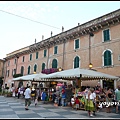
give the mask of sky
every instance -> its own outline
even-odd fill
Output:
[[[34,44],[36,38],[36,42],[40,42],[42,40],[42,36],[44,36],[44,39],[51,37],[51,30],[53,34],[53,36],[58,34],[62,32],[62,26],[64,27],[64,31],[66,31],[77,26],[79,22],[81,24],[82,24],[99,17],[114,11],[118,9],[120,9],[120,2],[118,1],[0,1],[0,59],[1,59],[5,58],[7,54],[28,46]]]

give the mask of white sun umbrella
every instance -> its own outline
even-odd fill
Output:
[[[42,78],[42,80],[48,75],[46,74],[41,73],[37,74],[34,78],[34,80],[41,80]]]
[[[112,79],[118,79],[118,77],[103,73],[96,71],[85,69],[76,68],[74,69],[64,70],[64,71],[53,73],[46,76],[45,77],[46,79],[53,78],[71,78],[80,77],[80,73],[82,76],[83,77],[95,78],[99,78],[103,79],[101,78]]]
[[[19,77],[13,79],[14,81],[23,80],[27,81],[28,79],[28,81],[31,80],[31,81],[39,74],[29,74],[31,75],[27,75]]]

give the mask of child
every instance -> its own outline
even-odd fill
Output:
[[[38,99],[36,97],[35,102],[35,107],[36,107],[38,103]]]
[[[71,101],[71,105],[73,110],[74,109],[75,99],[74,101],[74,96],[72,96]]]
[[[80,109],[79,108],[80,102],[78,98],[79,97],[76,97],[75,102],[76,106],[76,110]]]

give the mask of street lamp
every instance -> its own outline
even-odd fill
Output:
[[[36,74],[35,70],[33,73]]]
[[[91,31],[89,34],[89,66],[90,70],[92,68],[91,57],[91,39],[90,38],[94,36],[94,35]]]
[[[93,65],[92,64],[91,62],[89,65],[90,70],[91,69]]]
[[[62,68],[60,67],[58,68],[59,72],[62,71]]]

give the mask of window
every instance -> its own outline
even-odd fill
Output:
[[[12,75],[16,74],[16,69],[13,69]]]
[[[8,61],[8,66],[10,66],[10,61]]]
[[[24,75],[24,68],[25,67],[21,66],[21,74]]]
[[[38,52],[36,52],[36,59],[38,59]]]
[[[55,59],[53,59],[52,64],[52,68],[57,68],[57,60]]]
[[[17,59],[14,59],[14,64],[16,64]]]
[[[104,66],[108,66],[112,65],[112,62],[111,51],[107,50],[104,52]]]
[[[30,65],[28,68],[28,74],[30,74]]]
[[[55,46],[54,49],[54,54],[58,54],[57,53],[58,46]]]
[[[22,62],[24,62],[25,56],[23,56]]]
[[[32,54],[30,54],[30,62],[32,59]]]
[[[74,60],[74,68],[79,68],[79,57],[77,55]]]
[[[78,49],[79,47],[79,39],[76,39],[75,42],[75,49]]]
[[[35,63],[34,68],[34,72],[38,71],[37,70],[37,65]]]
[[[42,63],[42,70],[46,69],[45,68],[45,63]]]
[[[103,31],[104,42],[107,41],[111,40],[110,39],[110,34],[109,29],[107,29]]]
[[[9,78],[9,74],[10,70],[7,71],[7,75]]]
[[[46,57],[47,50],[44,50],[44,57]]]

